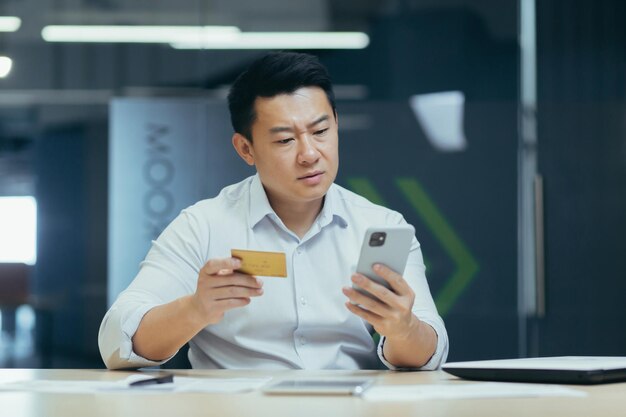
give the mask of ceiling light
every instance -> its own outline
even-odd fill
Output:
[[[20,28],[21,24],[21,20],[19,17],[7,16],[0,16],[0,32],[15,32]]]
[[[360,32],[241,32],[227,39],[221,39],[209,37],[191,42],[171,42],[172,47],[179,49],[362,49],[368,46],[369,38],[367,34]]]
[[[198,42],[206,38],[217,39],[223,41],[228,41],[239,33],[239,28],[232,26],[133,26],[111,25],[88,25],[84,26],[66,25],[53,25],[42,28],[42,36],[45,41],[52,42],[86,42],[109,43],[175,43]]]
[[[8,57],[4,56],[0,56],[0,78],[4,78],[5,77],[10,73],[12,66],[12,59]]]

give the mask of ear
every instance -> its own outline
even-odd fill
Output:
[[[253,148],[252,143],[244,136],[238,133],[235,133],[232,138],[232,143],[236,151],[241,158],[250,166],[254,165],[254,161]]]

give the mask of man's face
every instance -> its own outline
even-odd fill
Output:
[[[338,168],[338,124],[332,108],[324,91],[316,87],[303,87],[290,94],[283,94],[268,98],[257,98],[255,102],[256,119],[251,128],[253,141],[250,145],[250,153],[260,178],[272,203],[302,203],[318,201],[323,198],[336,176]]]

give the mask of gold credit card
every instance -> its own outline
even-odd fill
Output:
[[[231,256],[240,259],[243,265],[236,271],[251,275],[274,277],[287,277],[286,262],[286,257],[285,253],[279,252],[270,252],[233,249],[231,251]]]

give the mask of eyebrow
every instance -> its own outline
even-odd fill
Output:
[[[269,129],[270,133],[292,132],[294,130],[290,127],[276,126],[278,127],[273,127]],[[310,128],[316,125],[325,121],[329,120],[329,116],[326,114],[321,116],[312,122],[307,125],[307,128]]]

